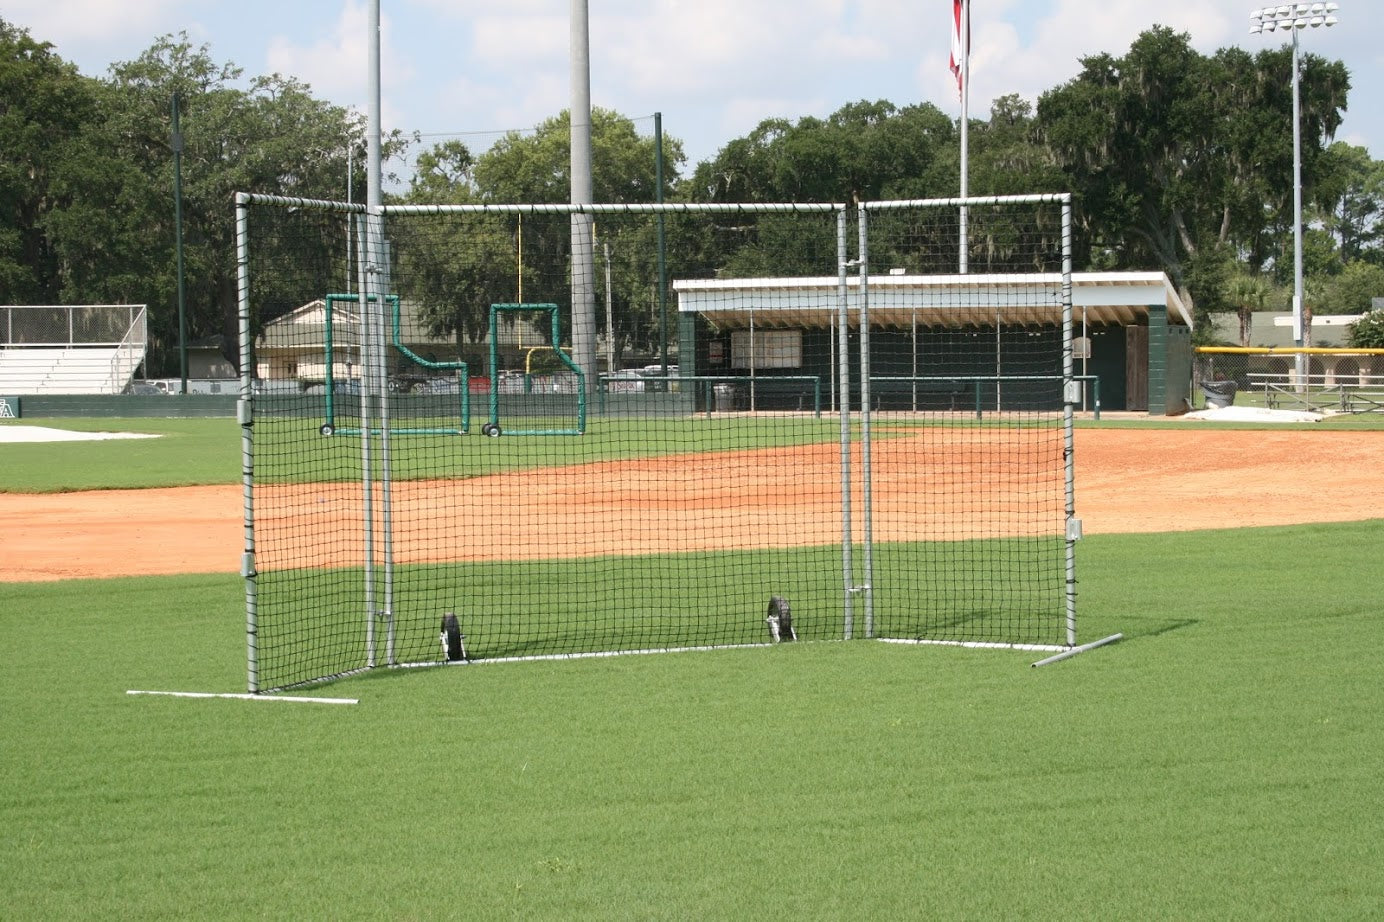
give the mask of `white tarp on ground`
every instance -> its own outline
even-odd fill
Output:
[[[1222,422],[1289,423],[1320,422],[1323,418],[1323,414],[1315,412],[1273,409],[1257,407],[1240,407],[1231,405],[1223,408],[1210,408],[1184,414],[1186,419]]]
[[[92,432],[65,430],[48,427],[24,425],[0,425],[0,444],[29,442],[79,441],[94,440],[155,438],[160,436],[154,434],[119,432]]]

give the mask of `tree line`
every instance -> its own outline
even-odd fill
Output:
[[[365,187],[365,119],[360,113],[316,99],[302,82],[276,74],[250,78],[182,35],[162,36],[135,60],[113,65],[105,78],[83,76],[48,43],[0,20],[0,304],[148,303],[151,375],[176,374],[178,356],[171,102],[176,93],[181,111],[183,229],[188,335],[193,342],[219,336],[228,359],[238,361],[233,194],[240,190],[338,201]],[[1199,315],[1288,309],[1292,289],[1291,49],[1195,51],[1187,35],[1156,26],[1138,36],[1125,53],[1084,57],[1074,78],[1041,94],[1035,106],[1015,95],[1002,97],[969,125],[969,187],[977,195],[1069,191],[1074,194],[1076,270],[1164,270]],[[959,124],[932,104],[861,100],[824,117],[769,118],[704,162],[689,164],[677,137],[663,139],[663,197],[672,202],[806,202],[955,196],[959,181]],[[1321,313],[1359,313],[1384,292],[1384,165],[1363,148],[1332,140],[1346,110],[1350,82],[1345,64],[1307,54],[1302,71],[1306,308]],[[568,200],[568,115],[564,112],[478,151],[455,139],[427,145],[398,131],[384,140],[391,201],[414,203],[559,203]],[[561,222],[532,220],[525,229],[495,221],[484,234],[471,231],[466,255],[439,245],[399,246],[412,262],[405,272],[428,327],[463,344],[484,336],[483,307],[518,277],[558,279],[565,270]],[[673,272],[790,270],[802,262],[802,245],[765,218],[753,233],[716,235],[667,227]],[[593,177],[596,202],[652,202],[656,197],[655,143],[620,112],[593,111]],[[611,220],[596,238],[626,256],[610,283],[622,348],[652,350],[660,333],[647,282],[655,248],[650,226]]]

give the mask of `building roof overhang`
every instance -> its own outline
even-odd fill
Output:
[[[994,326],[998,316],[1003,324],[1043,326],[1062,322],[1061,274],[1006,274],[925,276],[891,275],[869,277],[867,291],[871,326],[884,327],[934,326],[939,327]],[[699,314],[719,328],[732,329],[749,327],[809,329],[833,325],[840,300],[840,280],[833,277],[679,280],[672,282],[680,312]],[[1151,306],[1164,306],[1169,322],[1192,327],[1192,317],[1166,275],[1160,272],[1072,273],[1073,322],[1100,325],[1131,325],[1145,322]],[[861,298],[859,277],[846,277],[846,303],[850,325],[858,325]]]

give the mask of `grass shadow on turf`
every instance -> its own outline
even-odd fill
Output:
[[[1121,632],[1126,640],[1158,637],[1176,631],[1195,626],[1201,623],[1200,619],[1148,619],[1136,617],[1121,619],[1122,625],[1132,624],[1132,627],[1125,626]]]

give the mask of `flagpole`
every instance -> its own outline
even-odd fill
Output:
[[[960,198],[965,199],[969,194],[968,171],[968,146],[969,98],[970,0],[961,0],[961,59],[960,63],[961,81],[960,154]],[[968,208],[963,204],[960,209],[959,273],[968,274]]]

